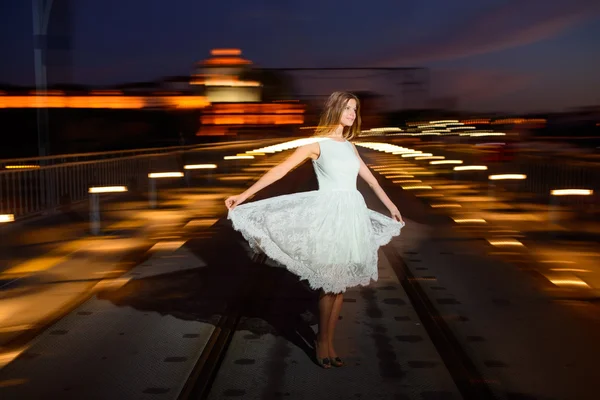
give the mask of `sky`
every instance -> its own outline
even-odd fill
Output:
[[[507,111],[516,112],[553,111],[573,107],[600,104],[600,4],[598,0],[432,0],[408,1],[396,0],[346,1],[304,0],[300,2],[236,0],[207,1],[195,0],[179,0],[167,3],[163,0],[71,0],[73,16],[72,32],[72,82],[105,85],[133,81],[153,80],[163,76],[189,74],[195,62],[208,58],[210,49],[225,47],[241,48],[244,57],[263,67],[425,67],[429,70],[431,98],[457,98],[460,108],[478,111]],[[0,44],[0,82],[26,85],[34,83],[32,10],[30,1],[13,1],[14,5],[1,4],[0,9],[0,32],[3,38]],[[397,95],[399,75],[359,71],[351,73],[305,74],[302,80],[303,91],[307,94],[330,90],[352,90],[371,89]]]

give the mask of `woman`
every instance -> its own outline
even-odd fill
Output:
[[[348,287],[369,284],[371,280],[377,280],[377,252],[379,247],[388,243],[393,236],[397,236],[404,225],[400,212],[383,190],[362,160],[351,141],[360,131],[359,99],[351,93],[334,92],[327,101],[315,135],[320,138],[316,142],[299,147],[289,158],[269,171],[247,190],[225,200],[234,229],[240,231],[255,251],[261,250],[270,258],[282,264],[290,271],[309,283],[311,288],[322,290],[319,302],[319,328],[315,347],[317,363],[324,368],[343,365],[334,348],[333,339],[343,300],[343,294]],[[246,199],[284,176],[307,159],[311,158],[319,183],[319,190],[275,197],[241,205]],[[389,211],[392,219],[368,209],[361,194],[356,188],[357,175],[361,176],[370,186]]]

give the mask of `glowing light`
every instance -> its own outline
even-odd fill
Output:
[[[4,367],[10,363],[15,359],[23,352],[27,349],[27,347],[23,347],[21,348],[16,350],[8,351],[0,353],[0,368]]]
[[[7,165],[6,164],[5,169],[37,169],[41,167],[38,165]]]
[[[453,220],[457,223],[487,223],[486,220],[485,220],[481,218],[453,218]]]
[[[217,168],[217,165],[215,164],[197,164],[195,165],[185,165],[184,168],[186,170],[207,169],[213,169]]]
[[[418,156],[420,157],[415,157],[415,160],[442,160],[446,157],[440,156]]]
[[[238,155],[234,156],[224,156],[224,160],[228,160],[245,159],[254,159],[254,156],[250,155]]]
[[[505,133],[495,132],[472,132],[470,133],[461,133],[460,136],[482,137],[491,136],[503,136],[507,135]]]
[[[425,156],[429,156],[433,155],[431,153],[413,152],[412,153],[408,153],[402,154],[402,157],[405,158],[414,157]]]
[[[148,250],[151,251],[174,251],[181,247],[181,246],[185,244],[185,241],[181,240],[176,240],[178,241],[162,241],[157,243]]]
[[[591,195],[593,194],[593,190],[587,189],[554,189],[556,190],[551,190],[551,195],[555,196],[576,195]]]
[[[461,160],[441,160],[437,161],[432,161],[428,164],[435,165],[454,164],[461,164],[464,162]]]
[[[425,185],[416,185],[412,186],[402,186],[402,189],[407,190],[417,190],[424,189],[426,190],[433,189],[431,186]]]
[[[0,214],[0,223],[14,222],[14,214]]]
[[[127,187],[123,186],[107,186],[105,187],[90,187],[87,192],[93,194],[106,193],[128,192],[127,191]]]
[[[526,179],[527,176],[523,174],[500,174],[496,175],[492,175],[488,176],[489,180],[521,180]]]
[[[488,241],[491,245],[496,246],[525,246],[521,242],[515,239],[506,239],[500,240],[492,239],[488,239]]]
[[[416,180],[417,179],[413,180],[395,180],[391,182],[393,183],[422,183],[422,181],[420,180]]]
[[[194,219],[196,220],[192,220],[185,225],[184,228],[203,227],[209,227],[215,224],[218,220],[216,219]]]
[[[458,171],[465,171],[482,170],[486,170],[489,168],[486,166],[477,165],[473,165],[471,166],[457,166],[453,168],[453,170]]]
[[[169,178],[173,178],[182,177],[185,175],[181,172],[163,172],[159,173],[151,173],[147,176],[151,179]]]
[[[99,291],[104,290],[117,290],[126,285],[130,280],[131,282],[132,277],[123,277],[121,278],[109,279],[105,279],[101,281],[95,285],[94,289]]]
[[[240,56],[242,53],[240,49],[212,49],[209,53],[213,56]]]
[[[589,285],[584,281],[579,278],[573,277],[568,279],[553,278],[549,278],[550,282],[551,282],[557,286],[569,286],[584,287],[588,287],[589,289]]]
[[[568,268],[552,268],[549,270],[557,272],[569,272],[588,273],[593,271],[586,269]]]
[[[84,95],[76,96],[54,95],[27,95],[25,96],[0,96],[0,108],[79,108],[102,109],[127,109],[158,108],[171,108],[190,109],[203,108],[209,105],[208,98],[201,96],[187,96],[183,95],[177,96],[135,96],[113,95]]]
[[[262,86],[260,82],[252,81],[240,81],[232,79],[224,79],[220,80],[216,79],[210,79],[212,80],[200,81],[196,81],[193,83],[199,84],[203,84],[206,86],[217,86],[238,87],[258,87]]]

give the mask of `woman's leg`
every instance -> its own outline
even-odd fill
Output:
[[[338,322],[343,302],[343,293],[334,295],[333,302],[328,324],[328,339],[327,346],[329,351],[328,355],[331,359],[337,357],[333,344],[335,329],[337,322]]]
[[[319,301],[319,328],[317,336],[317,357],[321,359],[329,357],[329,352],[328,345],[330,341],[329,337],[330,335],[329,331],[330,327],[329,321],[335,299],[335,295],[322,292]]]

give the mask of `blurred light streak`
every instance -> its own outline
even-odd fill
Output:
[[[132,277],[120,277],[122,278],[108,279],[104,279],[99,282],[94,286],[94,290],[117,290],[125,286],[128,282],[132,280]]]
[[[151,173],[147,176],[151,179],[171,178],[183,177],[185,175],[181,172],[163,172],[159,173]]]
[[[391,182],[394,183],[401,183],[399,184],[406,183],[420,183],[423,181],[419,180],[395,180]]]
[[[185,165],[184,168],[186,170],[207,169],[213,169],[217,168],[217,165],[215,164],[196,164],[194,165]]]
[[[189,96],[183,95],[161,96],[152,95],[146,96],[102,95],[86,95],[76,96],[54,95],[41,95],[34,94],[25,96],[21,95],[0,95],[0,108],[78,108],[101,109],[138,109],[158,107],[171,108],[194,109],[205,108],[210,104],[207,98],[202,96]]]
[[[416,190],[427,189],[425,190],[434,189],[430,186],[426,185],[416,185],[414,186],[400,186],[405,190]]]
[[[12,222],[16,219],[14,219],[14,214],[0,214],[0,223],[5,223]]]
[[[37,325],[31,324],[23,324],[21,325],[20,325],[0,327],[0,333],[4,333],[19,332],[26,331],[34,328]]]
[[[459,190],[468,189],[472,187],[472,185],[455,185],[449,184],[447,185],[436,185],[437,188],[447,190]]]
[[[491,245],[496,246],[525,246],[519,241],[514,239],[512,240],[505,240],[507,239],[502,240],[488,239],[488,241]]]
[[[7,165],[3,168],[8,169],[38,169],[41,167],[38,165]]]
[[[185,244],[186,241],[182,240],[178,240],[176,241],[162,241],[157,243],[148,250],[149,252],[156,251],[174,251],[178,249]]]
[[[18,378],[14,379],[9,379],[0,381],[0,388],[7,387],[17,386],[22,385],[28,382],[28,380],[23,378]],[[0,361],[0,370],[3,366],[1,362]]]
[[[556,190],[551,190],[551,195],[555,196],[576,195],[591,195],[593,194],[593,190],[589,189],[554,189]]]
[[[571,272],[588,273],[593,271],[585,269],[567,268],[552,268],[549,270],[556,272]]]
[[[457,223],[487,223],[484,219],[480,218],[451,218]]]
[[[254,156],[250,155],[238,155],[234,156],[224,156],[223,160],[229,160],[246,159],[254,159]]]
[[[552,283],[557,286],[570,287],[589,288],[590,286],[584,281],[580,278],[573,275],[565,277],[566,276],[557,276],[553,274],[544,274],[548,280]]]
[[[255,178],[255,176],[224,176],[217,179],[220,181],[246,181]]]
[[[437,161],[432,161],[428,164],[434,165],[453,164],[461,164],[464,162],[461,160],[441,160]]]
[[[496,201],[494,198],[481,196],[457,196],[451,198],[455,201],[462,202],[485,202]]]
[[[203,227],[209,227],[215,224],[218,220],[219,219],[196,219],[189,221],[184,227],[184,228]]]
[[[103,239],[83,239],[76,242],[72,249],[73,251],[92,252],[115,252],[132,249],[139,246],[143,245],[143,241],[131,238],[121,238],[107,239],[101,238]]]
[[[544,261],[540,261],[540,263],[548,263],[565,264],[574,264],[577,262],[570,260],[542,260]]]
[[[22,353],[26,350],[27,350],[27,347],[25,347],[18,349],[0,353],[0,369],[4,367],[14,360],[15,359]]]
[[[123,186],[108,186],[106,187],[90,187],[87,192],[91,194],[108,193],[127,192],[127,187]]]
[[[9,268],[0,273],[0,278],[13,278],[21,276],[25,276],[33,273],[46,270],[51,268],[66,260],[68,258],[64,256],[48,256],[46,257],[41,257],[32,259],[21,263],[11,268]]]
[[[488,176],[489,180],[521,180],[526,179],[527,176],[523,174],[500,174],[496,175],[492,175]]]
[[[477,165],[473,165],[471,166],[457,166],[453,168],[453,170],[458,171],[465,171],[482,170],[486,170],[489,168],[486,166]]]
[[[416,157],[415,160],[442,160],[446,158],[442,156],[422,156],[424,157],[418,156],[420,157]]]
[[[242,171],[245,172],[263,172],[268,171],[271,169],[267,167],[250,167],[248,168],[243,168]]]
[[[419,151],[420,152],[415,152],[401,154],[403,158],[408,158],[422,156],[432,156],[432,154],[430,153],[423,153]]]

